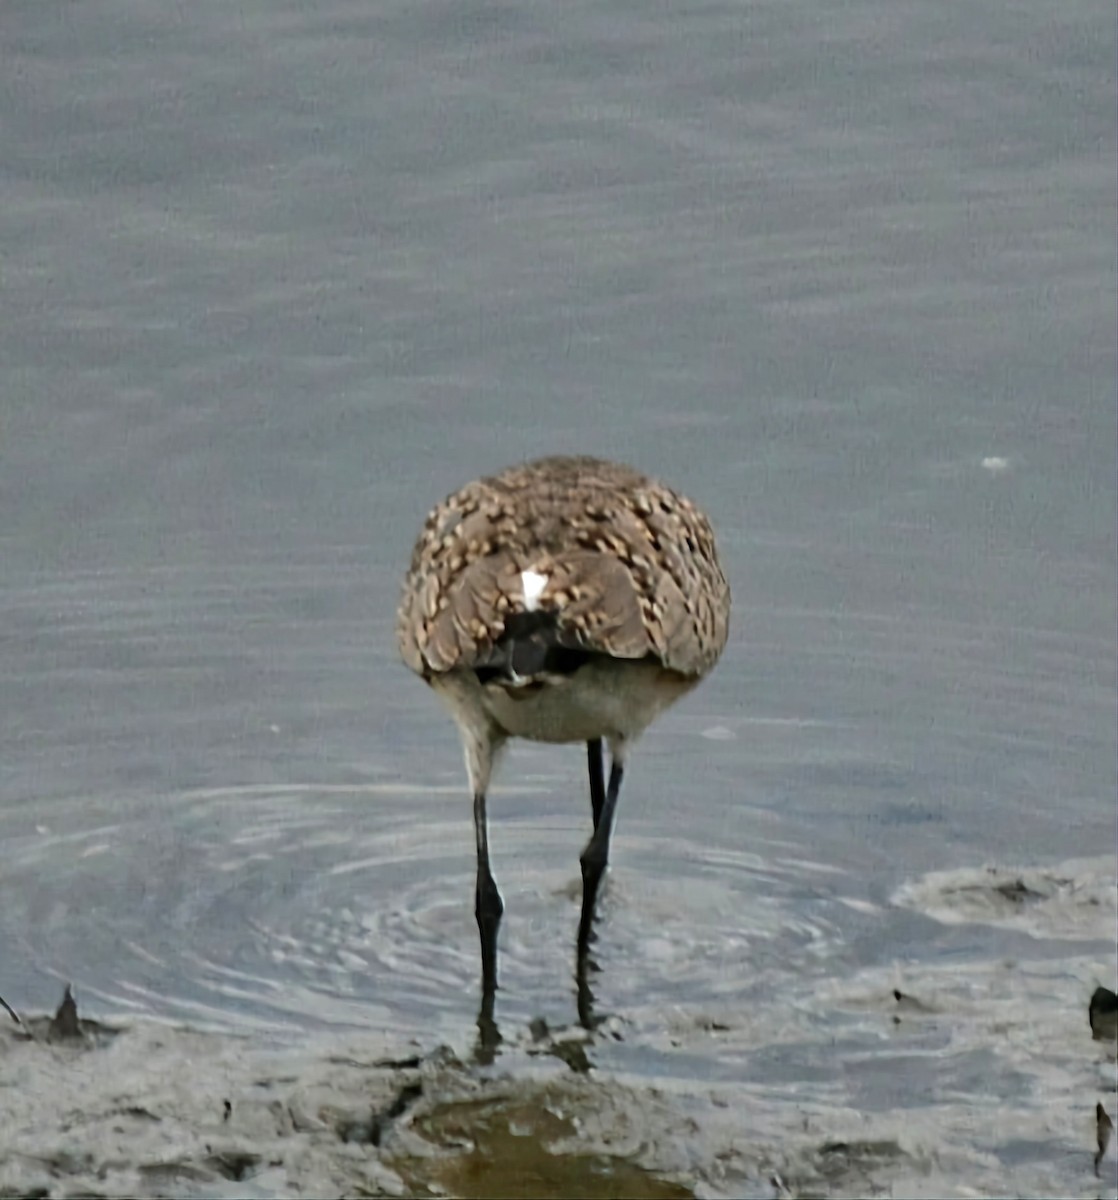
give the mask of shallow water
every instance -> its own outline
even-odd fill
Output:
[[[1114,14],[1109,4],[776,4],[499,6],[482,4],[246,4],[193,10],[121,0],[89,7],[13,4],[5,11],[0,323],[0,991],[18,1009],[46,1008],[71,978],[91,1012],[175,1020],[270,1040],[368,1032],[470,1049],[478,984],[470,813],[452,724],[395,658],[391,617],[411,542],[429,505],[471,476],[538,452],[594,451],[634,462],[691,494],[711,512],[735,595],[732,637],[719,671],[650,733],[627,774],[597,949],[596,1001],[617,1034],[593,1045],[594,1068],[651,1086],[760,1088],[777,1130],[819,1089],[821,1111],[854,1113],[939,1103],[937,1088],[1001,1101],[1022,1091],[1013,1066],[979,1079],[983,1032],[966,1045],[967,1079],[936,1075],[938,1046],[898,1046],[880,1033],[909,978],[955,995],[1008,961],[1039,1022],[1080,1022],[1093,985],[1116,981],[1106,886],[1096,914],[1057,902],[989,921],[1001,893],[943,899],[938,871],[1041,871],[1116,851],[1118,683]],[[494,868],[506,900],[498,1012],[510,1071],[532,1018],[572,1022],[578,855],[590,827],[581,751],[522,746],[508,757],[491,809]],[[1022,1192],[1057,1185],[1010,1133],[990,1135]],[[1034,910],[1064,914],[1043,931],[1027,926]]]

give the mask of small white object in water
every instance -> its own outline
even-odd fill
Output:
[[[997,456],[988,456],[983,459],[981,464],[983,468],[992,474],[998,474],[1003,473],[1009,469],[1010,464],[1007,458]]]
[[[733,731],[724,726],[716,725],[702,731],[701,736],[711,740],[736,740],[736,736]]]
[[[548,576],[530,570],[526,570],[521,573],[525,605],[527,612],[534,612],[538,606],[539,599],[548,582]]]

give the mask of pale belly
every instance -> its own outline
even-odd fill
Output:
[[[521,688],[504,688],[494,684],[477,685],[479,703],[491,719],[510,736],[545,742],[563,743],[605,738],[633,738],[639,735],[663,709],[691,689],[697,681],[666,671],[654,663],[604,660],[586,665],[572,675]]]

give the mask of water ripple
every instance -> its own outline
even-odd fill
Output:
[[[459,789],[306,786],[211,789],[167,797],[165,806],[142,808],[142,819],[105,822],[77,833],[42,830],[5,849],[4,892],[42,969],[77,981],[112,1006],[229,1027],[392,1023],[395,1027],[430,1033],[432,1025],[465,1028],[473,1019],[479,967],[472,905],[475,863],[469,809]],[[784,843],[755,841],[749,851],[644,824],[635,812],[618,832],[598,926],[596,990],[614,1011],[660,1003],[744,1002],[767,976],[811,968],[839,945],[850,911],[834,901],[834,867],[812,862]],[[580,880],[578,861],[587,823],[551,815],[493,819],[494,868],[507,903],[501,943],[501,1005],[516,1018],[541,1012],[569,1021]],[[58,812],[60,829],[71,814]]]

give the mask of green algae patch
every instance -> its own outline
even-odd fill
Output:
[[[600,1133],[592,1144],[581,1150],[582,1132],[579,1117],[565,1111],[563,1102],[544,1093],[533,1096],[508,1096],[443,1103],[415,1119],[411,1130],[431,1147],[431,1155],[388,1158],[387,1163],[417,1194],[435,1189],[467,1200],[481,1197],[556,1200],[565,1197],[599,1198],[603,1200],[626,1197],[642,1200],[692,1200],[692,1190],[640,1167],[629,1155],[607,1153]]]

